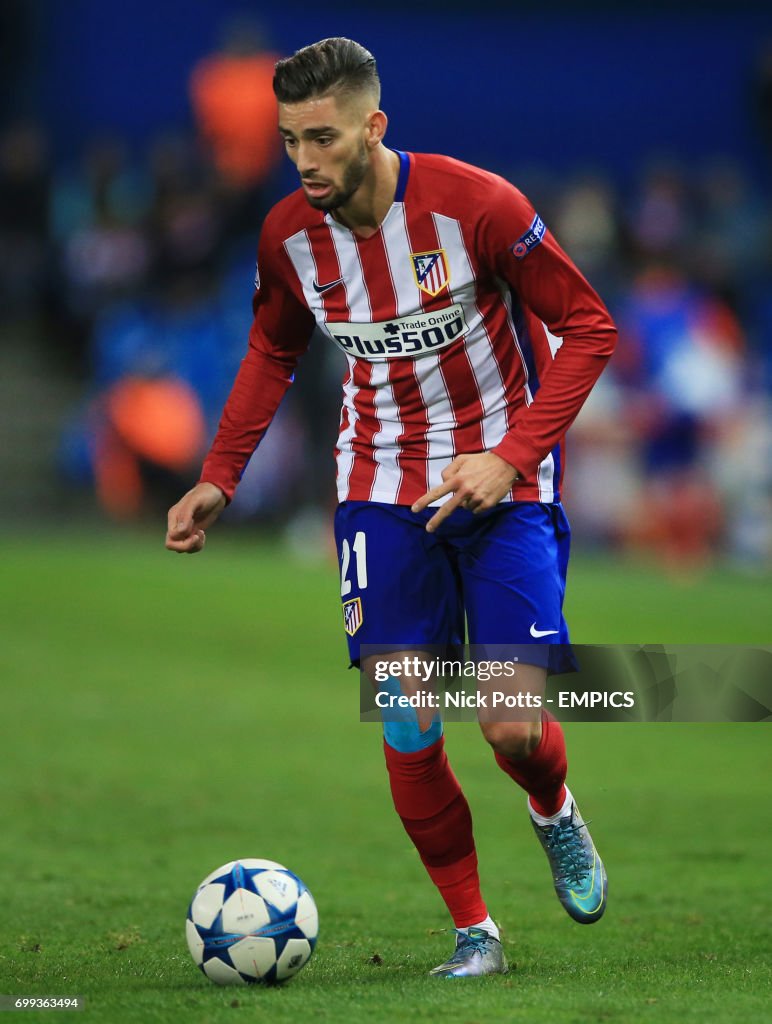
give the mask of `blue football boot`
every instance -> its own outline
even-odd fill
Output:
[[[508,973],[508,966],[500,941],[481,928],[471,927],[466,931],[456,930],[456,949],[449,959],[429,972],[431,976],[451,978],[458,977],[471,977],[497,973]]]
[[[558,898],[569,915],[578,923],[590,924],[600,919],[606,909],[608,885],[605,869],[587,828],[575,803],[572,798],[570,813],[562,817],[553,825],[541,825],[532,818],[533,827],[548,857]]]

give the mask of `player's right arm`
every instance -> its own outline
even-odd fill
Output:
[[[180,553],[194,553],[203,549],[206,529],[211,526],[232,497],[250,458],[264,435],[292,381],[297,362],[307,347],[314,328],[313,316],[303,300],[299,282],[279,237],[271,229],[268,218],[262,234],[258,254],[258,270],[253,301],[253,317],[247,353],[242,362],[223,412],[217,433],[204,463],[199,482],[169,512],[166,547]]]
[[[227,502],[224,494],[216,485],[206,482],[200,482],[169,510],[167,527],[166,544],[167,549],[181,553],[196,553],[204,547],[206,529],[214,523]]]

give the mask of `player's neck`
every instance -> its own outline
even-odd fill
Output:
[[[381,144],[374,152],[370,168],[362,184],[348,203],[333,212],[333,216],[357,235],[367,238],[376,233],[386,216],[394,201],[400,169],[400,160],[398,155]]]

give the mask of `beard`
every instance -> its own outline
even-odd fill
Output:
[[[330,195],[322,198],[315,198],[306,194],[306,199],[312,207],[327,212],[346,205],[363,182],[369,168],[369,158],[364,142],[360,140],[359,151],[355,157],[347,164],[343,173],[343,179],[340,188],[333,190]]]

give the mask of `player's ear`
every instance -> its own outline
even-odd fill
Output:
[[[366,145],[370,148],[375,148],[382,141],[387,129],[388,120],[386,115],[383,111],[377,110],[368,115],[365,132]]]

